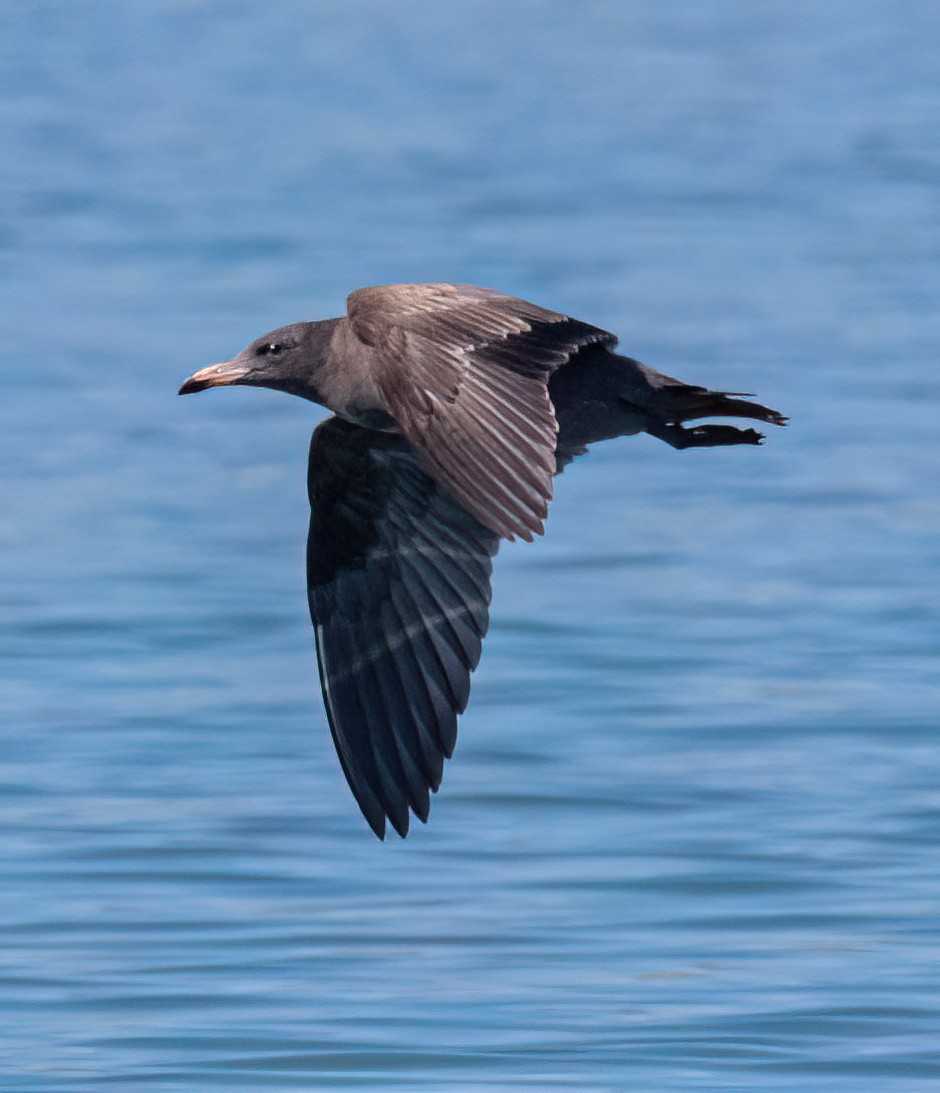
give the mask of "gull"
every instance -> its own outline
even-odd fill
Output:
[[[408,833],[410,812],[426,822],[432,793],[441,785],[444,760],[451,756],[488,625],[492,563],[501,539],[531,539],[544,531],[554,475],[592,443],[644,431],[677,449],[762,443],[762,433],[723,424],[686,425],[707,417],[741,417],[784,426],[787,418],[739,393],[717,392],[671,378],[614,351],[618,340],[609,332],[509,295],[473,286],[432,283],[361,288],[348,296],[346,317],[290,324],[262,336],[230,360],[199,370],[181,385],[180,395],[232,384],[273,388],[322,404],[336,414],[314,430],[307,467],[311,514],[307,556],[307,584],[325,707],[344,775],[371,829],[383,839],[387,820],[401,837]]]

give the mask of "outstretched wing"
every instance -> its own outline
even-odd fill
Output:
[[[502,537],[528,539],[542,533],[555,467],[556,422],[547,388],[548,376],[583,345],[594,343],[616,344],[612,334],[494,290],[445,284],[419,284],[360,289],[346,301],[352,333],[373,352],[375,381],[388,409],[435,479],[445,485],[479,521]]]
[[[488,623],[492,561],[499,538],[468,513],[423,470],[412,447],[400,435],[378,433],[332,417],[315,430],[311,444],[308,474],[311,513],[307,563],[309,605],[315,630],[323,694],[333,738],[347,780],[373,832],[384,838],[386,816],[400,835],[408,833],[409,808],[424,822],[430,807],[429,791],[436,791],[456,742],[457,718],[469,699],[470,674],[478,663]]]

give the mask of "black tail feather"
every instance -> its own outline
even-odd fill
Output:
[[[709,417],[742,417],[761,421],[780,426],[784,426],[788,420],[786,416],[761,404],[736,397],[737,393],[714,392],[706,389],[692,389],[687,394],[674,388],[664,390],[663,394],[667,394],[678,404],[674,420],[678,422],[684,422]]]
[[[751,400],[751,393],[713,391],[705,387],[689,384],[659,372],[631,358],[620,357],[623,381],[622,398],[642,408],[653,426],[680,426],[684,422],[710,417],[744,417],[780,426],[786,425],[787,416]],[[724,426],[725,432],[709,432],[704,435],[712,439],[697,441],[698,445],[732,443],[759,443],[753,430],[738,430]],[[647,428],[653,435],[657,435],[653,428]],[[749,439],[740,439],[741,433]],[[694,442],[684,446],[697,446]]]
[[[657,372],[647,366],[631,361],[648,384],[641,400],[648,422],[646,431],[677,448],[684,448],[743,444],[760,445],[764,435],[754,430],[721,425],[708,425],[685,429],[681,423],[709,417],[743,417],[779,426],[787,425],[788,417],[751,399],[750,393],[713,391],[703,387],[688,384]]]

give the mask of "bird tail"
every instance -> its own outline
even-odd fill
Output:
[[[728,425],[706,425],[685,429],[683,423],[710,417],[741,417],[784,427],[788,418],[777,411],[753,401],[749,393],[712,391],[706,388],[685,383],[660,373],[639,362],[629,360],[634,382],[624,397],[642,408],[647,420],[646,431],[678,448],[762,443],[763,435],[754,429],[742,429]]]
[[[679,387],[670,389],[670,395],[676,404],[675,421],[684,422],[709,417],[742,417],[782,426],[786,424],[788,417],[757,402],[749,401],[753,393],[727,392],[716,392],[704,388],[678,384]]]

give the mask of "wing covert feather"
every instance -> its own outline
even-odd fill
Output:
[[[474,516],[502,537],[531,539],[542,532],[552,489],[557,426],[547,388],[549,376],[580,348],[593,342],[613,346],[617,339],[605,331],[519,299],[474,286],[429,284],[384,286],[357,290],[347,300],[349,321],[357,337],[374,352],[375,383],[387,407],[433,477],[447,487]]]

